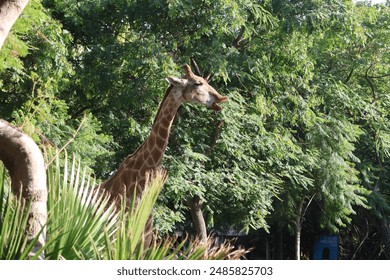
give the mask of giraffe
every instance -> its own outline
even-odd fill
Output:
[[[136,202],[140,198],[147,182],[147,174],[159,168],[168,143],[169,136],[174,118],[180,105],[187,102],[201,104],[215,111],[221,111],[219,103],[227,101],[228,98],[219,94],[205,79],[194,74],[188,64],[183,66],[185,74],[183,78],[169,77],[166,79],[170,85],[167,90],[158,110],[149,135],[143,144],[132,154],[125,159],[114,174],[106,181],[101,184],[101,188],[110,194],[111,200],[117,200],[121,197],[125,198],[128,206],[131,201],[135,190],[136,194]],[[146,236],[150,235],[152,227],[152,217],[150,217],[144,231]],[[149,242],[145,240],[145,245]]]

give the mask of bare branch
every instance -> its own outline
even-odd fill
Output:
[[[387,77],[390,77],[390,74],[383,74],[385,75],[375,76],[368,76],[369,78],[374,79],[379,79]]]
[[[217,144],[218,139],[220,138],[222,127],[225,122],[222,118],[216,125],[215,129],[215,133],[211,144],[209,149],[206,153],[207,156],[211,156],[210,155],[215,148]]]
[[[302,215],[302,217],[304,217],[308,209],[308,208],[313,200],[316,194],[316,193],[312,195],[308,202]]]
[[[355,69],[356,68],[352,68],[349,74],[348,75],[348,76],[344,82],[346,84],[349,82],[352,76]]]
[[[86,119],[85,117],[84,117],[79,126],[72,136],[65,144],[65,145],[58,150],[57,151],[55,156],[47,163],[46,168],[51,164],[66,147],[74,141],[77,135],[81,129]]]
[[[233,47],[237,48],[237,49],[243,46],[242,45],[241,43],[244,41],[245,27],[246,26],[243,26],[240,31],[238,35],[234,40],[232,43]]]
[[[351,259],[356,259],[356,256],[358,252],[362,246],[369,236],[370,231],[369,228],[369,224],[367,219],[365,219],[366,225],[366,232],[362,240],[356,249]]]
[[[372,62],[369,67],[368,67],[366,71],[365,76],[364,76],[369,85],[370,86],[373,98],[374,103],[377,99],[375,88],[375,86],[373,82],[369,76],[368,74],[370,70],[373,66]]]

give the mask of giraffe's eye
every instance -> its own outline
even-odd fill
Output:
[[[201,86],[203,83],[200,81],[196,81],[195,84],[197,86]]]

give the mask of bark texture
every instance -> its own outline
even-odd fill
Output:
[[[44,161],[41,151],[36,144],[31,138],[15,127],[0,119],[0,159],[4,164],[10,175],[12,191],[17,195],[21,195],[22,199],[27,203],[31,203],[27,232],[30,241],[39,235],[38,240],[33,249],[32,256],[45,244],[45,229],[42,230],[46,223],[47,215],[47,208],[46,204],[47,200],[46,173]],[[45,258],[42,252],[40,258]]]
[[[30,0],[0,0],[0,50],[11,28],[25,7],[29,1]]]
[[[205,220],[202,211],[202,207],[203,203],[199,196],[195,196],[189,201],[187,203],[190,208],[190,209],[192,220],[194,224],[197,236],[198,237],[200,241],[206,241],[207,239],[207,232]]]

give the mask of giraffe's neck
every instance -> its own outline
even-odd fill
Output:
[[[144,170],[154,169],[160,166],[161,162],[167,146],[172,124],[174,120],[176,113],[178,109],[181,104],[174,96],[175,92],[170,88],[163,100],[160,106],[154,121],[150,134],[143,144],[134,154],[129,156],[128,158],[132,158],[134,156],[143,163]],[[141,156],[137,154],[143,154]]]
[[[175,88],[170,87],[167,92],[160,106],[154,121],[150,134],[143,144],[132,154],[125,159],[118,169],[106,182],[102,183],[101,187],[110,193],[111,197],[115,198],[124,194],[126,189],[126,197],[131,197],[134,191],[135,186],[137,186],[137,196],[142,194],[145,183],[145,178],[146,172],[153,170],[159,167],[166,149],[172,124],[178,108],[182,103],[175,98],[176,91]]]

